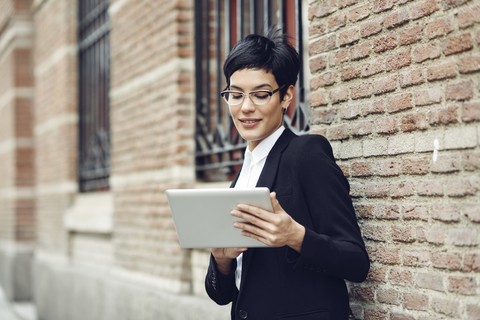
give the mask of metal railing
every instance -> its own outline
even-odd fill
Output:
[[[110,140],[109,117],[109,94],[110,68],[109,57],[110,53],[109,40],[110,24],[108,14],[108,0],[79,0],[79,28],[78,32],[79,50],[79,148],[78,171],[79,187],[81,192],[109,190],[110,162]]]

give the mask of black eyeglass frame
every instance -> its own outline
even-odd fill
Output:
[[[254,105],[264,105],[268,103],[273,95],[274,94],[280,90],[285,87],[285,84],[272,91],[270,90],[257,90],[249,92],[248,94],[240,91],[230,90],[226,90],[228,87],[220,93],[221,96],[228,105],[235,106],[242,104],[245,100],[246,96],[248,96]],[[268,101],[262,104],[255,103],[249,96],[253,93],[259,93],[257,92],[262,92],[267,93],[270,97]],[[238,104],[233,104],[229,103],[225,97],[226,96],[224,95],[228,93],[235,93],[240,94],[244,97],[243,98]]]

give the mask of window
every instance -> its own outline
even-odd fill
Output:
[[[79,154],[78,171],[79,187],[81,192],[109,190],[110,160],[109,99],[109,33],[110,27],[108,13],[108,0],[79,0],[79,132]]]
[[[234,126],[229,115],[227,106],[218,94],[226,85],[223,74],[223,61],[237,41],[252,33],[262,34],[271,26],[275,24],[293,38],[294,44],[302,59],[302,65],[296,89],[296,99],[289,108],[284,120],[287,126],[299,134],[303,134],[309,132],[309,104],[306,100],[305,86],[306,80],[303,65],[303,21],[302,0],[268,0],[260,1],[224,0],[195,0],[195,19],[196,101],[196,175],[198,181],[219,181],[232,180],[235,175],[241,167],[246,143],[239,135]]]

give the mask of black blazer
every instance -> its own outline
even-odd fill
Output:
[[[365,281],[369,268],[369,259],[362,239],[349,193],[349,183],[335,162],[330,144],[324,137],[317,135],[297,136],[287,128],[279,138],[266,159],[266,163],[257,183],[257,187],[267,187],[276,192],[278,200],[285,211],[306,228],[306,232],[300,254],[287,246],[278,248],[251,248],[244,252],[242,278],[240,292],[236,289],[234,277],[237,259],[233,260],[231,272],[227,275],[222,274],[218,269],[212,255],[205,282],[206,290],[211,299],[221,305],[232,303],[232,319],[252,319],[256,320],[285,319],[311,320],[316,319],[347,319],[349,310],[349,297],[344,279],[356,282]],[[236,184],[237,177],[231,186]]]

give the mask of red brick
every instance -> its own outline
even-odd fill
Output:
[[[354,66],[350,66],[344,67],[341,71],[341,77],[342,81],[347,81],[360,77],[361,73],[361,66],[359,65],[352,65]]]
[[[369,301],[373,302],[375,295],[375,289],[374,287],[366,286],[368,287],[360,286],[355,286],[352,291],[352,293],[357,301]]]
[[[480,319],[480,305],[478,304],[468,304],[467,302],[466,309],[466,314],[468,319]]]
[[[370,97],[372,94],[372,87],[371,83],[364,83],[362,82],[351,87],[351,98],[355,100],[356,99]]]
[[[391,268],[389,272],[389,279],[391,284],[396,285],[407,286],[411,286],[413,283],[413,276],[411,271],[407,270],[403,270],[399,268]]]
[[[342,8],[356,4],[359,1],[355,0],[339,0],[338,4],[339,8]]]
[[[310,81],[310,90],[313,91],[317,90],[319,88],[332,85],[336,82],[337,74],[335,71],[330,71],[332,72],[327,72],[313,77]]]
[[[476,253],[466,253],[464,257],[464,266],[463,270],[469,272],[480,272],[480,254]]]
[[[374,101],[370,104],[365,105],[362,110],[362,115],[365,116],[369,115],[370,114],[376,114],[383,113],[385,110],[385,102],[382,98],[381,100],[378,100]]]
[[[411,7],[412,19],[415,20],[431,14],[439,9],[435,0],[426,0],[426,1],[414,3]]]
[[[371,198],[379,198],[386,197],[388,194],[388,184],[386,183],[378,182],[380,183],[373,182],[366,184],[365,190],[366,196],[366,197]]]
[[[335,109],[321,109],[319,110],[312,110],[310,117],[310,120],[312,125],[321,124],[330,124],[336,120],[337,118],[337,110]]]
[[[428,114],[429,122],[430,125],[445,124],[457,123],[458,121],[457,119],[458,115],[457,110],[457,106],[450,106],[450,107],[431,110]]]
[[[438,298],[433,297],[432,300],[431,304],[433,311],[453,317],[457,317],[459,316],[459,312],[460,302],[457,300],[450,300]]]
[[[451,16],[439,18],[431,22],[427,25],[427,35],[429,39],[432,39],[436,37],[445,35],[453,31],[454,31],[454,18],[452,14]]]
[[[375,95],[378,95],[393,91],[395,91],[397,87],[397,76],[398,75],[395,74],[388,76],[374,81],[374,87],[373,91]]]
[[[392,239],[395,241],[400,242],[411,243],[415,241],[415,231],[414,227],[410,226],[392,226]]]
[[[458,24],[459,28],[466,28],[471,26],[475,23],[480,23],[480,5],[476,5],[476,6],[471,7],[463,9],[464,10],[459,11],[458,16]]]
[[[416,112],[415,113],[411,113],[406,115],[402,117],[400,127],[403,132],[408,132],[420,129],[421,130],[423,130],[427,128],[426,112]]]
[[[383,309],[379,309],[379,307],[374,307],[376,308],[366,309],[365,312],[365,319],[372,320],[387,320],[388,311]]]
[[[385,69],[385,62],[384,58],[381,57],[363,64],[362,69],[362,77],[368,77],[373,75],[384,71]]]
[[[348,99],[349,91],[347,87],[346,87],[343,86],[338,88],[330,90],[330,97],[333,105],[340,102],[345,101]]]
[[[432,207],[432,217],[433,219],[445,222],[458,222],[460,218],[460,214],[459,210],[458,205],[454,204],[448,204],[442,203],[440,204],[433,204]]]
[[[369,16],[370,14],[370,10],[369,5],[368,3],[352,9],[348,12],[348,18],[351,22],[355,22],[363,19]]]
[[[329,61],[331,66],[336,66],[347,61],[348,61],[348,48],[343,48],[336,52],[330,54]]]
[[[346,25],[346,14],[344,13],[340,13],[340,14],[332,16],[328,18],[328,27],[329,31],[332,31],[337,29]]]
[[[348,124],[340,124],[342,125],[332,126],[327,130],[327,135],[328,139],[333,141],[340,140],[344,140],[349,138],[348,128]]]
[[[389,9],[393,7],[394,3],[394,1],[392,0],[374,0],[373,8],[373,12],[378,13]]]
[[[373,167],[372,163],[368,162],[356,162],[352,163],[352,176],[354,177],[358,177],[369,176],[373,175]]]
[[[478,31],[477,31],[476,35],[476,39],[477,45],[480,45],[480,30]]]
[[[311,37],[319,35],[323,35],[326,31],[327,27],[326,26],[323,22],[318,22],[316,23],[311,23],[309,26],[309,37]]]
[[[375,121],[376,132],[378,133],[385,134],[390,134],[395,133],[398,131],[397,126],[397,120],[394,116],[394,118],[380,118]]]
[[[458,227],[456,228],[449,228],[449,236],[450,244],[457,246],[478,246],[478,227]]]
[[[315,107],[328,104],[327,103],[326,100],[326,94],[323,92],[314,92],[310,94],[309,101],[311,107]]]
[[[367,21],[361,24],[360,29],[361,36],[365,38],[378,33],[382,30],[383,26],[383,16],[379,18]]]
[[[372,265],[367,276],[367,280],[369,281],[386,282],[387,268],[380,266],[378,266]]]
[[[475,278],[474,277],[456,276],[449,276],[448,279],[448,291],[451,292],[458,293],[464,295],[476,295],[477,287],[477,282]]]
[[[429,309],[429,297],[427,294],[423,294],[415,292],[405,292],[403,295],[403,306],[407,309],[411,310],[426,311]]]
[[[471,56],[463,57],[460,59],[459,68],[459,72],[462,73],[468,73],[473,72],[480,71],[480,55],[475,55],[477,56]]]
[[[417,286],[421,288],[443,292],[445,290],[443,282],[444,282],[444,276],[441,274],[431,273],[427,273],[419,272],[417,275]]]
[[[429,59],[435,59],[440,57],[442,48],[440,43],[438,42],[432,42],[430,43],[429,43],[417,46],[413,51],[413,58],[414,62],[419,63]]]
[[[353,61],[361,59],[369,56],[372,48],[372,43],[373,42],[369,41],[358,45],[352,46],[350,50],[350,59]]]
[[[456,7],[460,6],[472,0],[444,0],[442,1],[443,5],[443,9],[446,10]]]
[[[446,56],[470,50],[473,48],[473,41],[472,37],[470,33],[466,33],[456,36],[451,36],[447,38],[443,41],[442,46],[443,52]]]
[[[447,181],[448,188],[446,188],[446,194],[450,197],[462,197],[470,195],[474,195],[477,191],[478,187],[478,178],[474,176],[469,178],[464,178],[452,179]]]
[[[390,238],[389,232],[388,234],[387,230],[388,229],[383,226],[373,225],[369,224],[369,225],[364,226],[362,234],[366,239],[376,241],[383,242],[388,241],[386,240]]]
[[[397,38],[396,34],[392,34],[390,35],[384,36],[374,41],[374,51],[377,53],[383,52],[394,48],[397,46],[397,42],[396,38]]]
[[[351,120],[359,117],[360,115],[360,106],[358,105],[345,105],[347,106],[340,107],[339,110],[339,115],[341,119]]]
[[[353,182],[351,183],[350,184],[350,196],[354,198],[359,198],[364,196],[364,188],[362,183],[357,183]],[[341,167],[340,167],[341,169],[343,168]]]
[[[408,10],[406,7],[401,7],[400,9],[396,10],[391,13],[386,15],[385,18],[385,27],[388,28],[393,28],[401,25],[408,22],[410,20]]]
[[[413,316],[409,314],[404,313],[400,313],[394,312],[392,311],[390,316],[390,320],[413,320],[417,319]]]
[[[448,173],[457,172],[461,170],[461,165],[459,156],[455,154],[442,154],[438,155],[437,160],[432,163],[432,165],[431,172],[436,173]]]
[[[430,163],[429,158],[423,157],[422,158],[418,158],[404,159],[402,163],[402,173],[404,174],[419,175],[423,175],[428,173],[429,171]]]
[[[432,254],[432,265],[436,268],[441,269],[445,269],[449,270],[454,271],[460,270],[462,266],[462,256],[460,253],[456,252],[436,252]]]
[[[480,169],[480,152],[468,152],[463,154],[463,162],[464,170],[468,171],[472,171]]]
[[[456,101],[470,100],[473,96],[473,82],[471,79],[470,81],[466,81],[455,84],[448,84],[447,86],[445,95],[447,100],[458,100]]]
[[[412,107],[412,94],[410,93],[405,93],[393,96],[389,96],[387,100],[387,110],[389,113],[393,113],[409,109],[413,108]]]
[[[441,80],[449,78],[453,78],[456,77],[456,62],[453,61],[445,63],[431,66],[427,68],[427,80],[430,81]]]
[[[336,44],[336,36],[334,35],[329,35],[321,38],[309,46],[309,52],[310,56],[312,56],[326,52],[331,50],[335,48]]]
[[[323,17],[328,15],[332,13],[337,10],[335,3],[337,1],[333,0],[325,0],[327,1],[322,1],[322,2],[315,5],[311,5],[308,10],[308,19],[311,20],[315,17]]]
[[[322,55],[324,56],[318,56],[309,60],[309,62],[310,72],[313,73],[317,72],[317,71],[325,69],[327,65],[327,61],[326,56]]]
[[[386,71],[388,72],[392,70],[396,70],[407,66],[411,64],[411,53],[410,49],[408,49],[401,51],[397,51],[397,52],[387,57],[386,62]]]
[[[397,205],[376,204],[374,208],[374,214],[377,219],[396,220],[398,220],[400,216],[399,212],[399,208],[398,205]],[[385,186],[385,184],[382,185]]]
[[[377,253],[377,259],[380,263],[393,265],[398,264],[401,262],[400,255],[400,248],[386,247],[379,247]],[[390,273],[389,278],[392,277]]]
[[[386,160],[381,160],[377,161],[376,172],[377,175],[386,177],[387,176],[398,176],[399,174],[399,161],[394,159],[388,159]]]
[[[402,250],[403,254],[402,258],[403,262],[403,265],[407,266],[420,267],[426,266],[430,261],[430,251],[427,249],[409,249],[405,248]]]
[[[359,121],[361,122],[356,122],[352,124],[351,124],[350,128],[351,130],[352,136],[362,136],[367,135],[372,133],[373,123],[372,121]]]
[[[406,29],[400,33],[399,37],[399,41],[400,45],[408,45],[419,41],[422,39],[423,35],[424,26],[422,25],[418,25],[411,28]]]
[[[360,28],[358,27],[354,27],[339,33],[338,40],[340,46],[353,43],[359,40],[360,36]]]
[[[408,71],[407,71],[400,74],[399,81],[402,88],[414,85],[416,85],[424,83],[425,81],[422,69],[416,69]]]
[[[417,194],[421,196],[443,196],[443,182],[440,180],[423,180],[418,183],[417,188]]]
[[[441,102],[443,94],[442,88],[438,86],[432,88],[420,91],[415,92],[415,106],[422,106],[434,104],[439,103]]]
[[[387,288],[379,288],[376,295],[377,297],[377,301],[381,303],[399,305],[401,300],[401,293],[396,290]]]
[[[354,204],[354,208],[357,216],[363,219],[370,219],[374,217],[373,214],[373,205],[367,204]],[[367,227],[366,225],[365,229]]]

